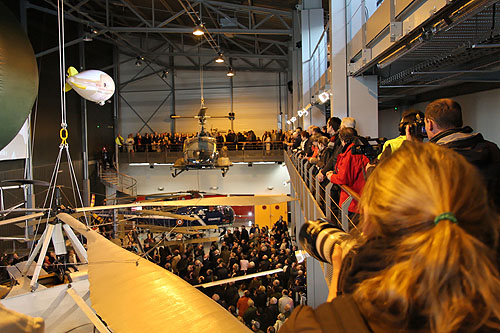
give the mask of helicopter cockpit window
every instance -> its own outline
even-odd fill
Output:
[[[198,163],[207,163],[211,162],[215,158],[216,148],[216,141],[214,138],[206,137],[200,138],[195,138],[186,142],[185,147],[185,151],[186,157],[189,162]]]

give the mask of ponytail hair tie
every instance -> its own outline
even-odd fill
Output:
[[[456,218],[452,212],[446,212],[437,216],[434,220],[434,224],[437,225],[440,221],[445,220],[451,221],[452,222],[456,224],[458,223]]]

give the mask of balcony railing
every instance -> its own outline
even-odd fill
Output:
[[[256,141],[254,142],[232,143],[218,143],[217,146],[219,153],[223,147],[227,147],[227,155],[232,162],[283,162],[283,141],[278,141],[268,142]],[[178,159],[183,157],[183,144],[158,145],[143,145],[131,147],[123,147],[123,151],[119,152],[118,157],[118,163],[173,163]]]
[[[314,220],[323,217],[332,220],[336,220],[347,233],[355,224],[348,215],[348,208],[353,199],[359,201],[360,195],[347,186],[343,185],[339,187],[349,195],[348,199],[339,205],[337,196],[338,190],[334,188],[335,184],[328,182],[325,187],[318,180],[316,175],[319,170],[316,165],[311,164],[307,159],[301,158],[298,154],[292,153],[287,151],[284,155],[286,164],[290,175],[290,180],[296,195],[300,202],[303,213],[305,219]]]
[[[299,231],[306,220],[314,220],[324,217],[334,220],[341,224],[344,230],[347,231],[355,225],[349,218],[347,210],[351,201],[355,198],[359,201],[359,196],[349,188],[342,187],[351,196],[340,207],[332,195],[332,182],[324,188],[314,175],[316,166],[311,164],[305,159],[300,158],[297,154],[286,151],[284,154],[285,163],[289,172],[290,180],[292,187],[292,196],[297,199],[298,203],[291,207],[294,212],[295,235],[299,235]],[[332,274],[332,267],[330,264],[320,263],[315,259],[311,257],[306,260],[307,270],[307,293],[308,305],[315,307],[325,302],[328,294],[328,288],[325,281],[330,281]]]

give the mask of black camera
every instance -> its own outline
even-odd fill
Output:
[[[400,123],[399,128],[400,135],[406,135],[406,126],[409,125],[410,129],[410,133],[413,137],[422,138],[427,138],[427,131],[426,133],[424,118],[418,113],[414,113],[416,114],[412,114],[408,115],[413,119],[410,121],[404,121]]]
[[[343,231],[341,227],[323,218],[315,221],[306,221],[299,232],[299,241],[301,245],[307,252],[310,255],[319,261],[331,263],[331,258],[336,244],[341,245],[343,256],[344,256],[350,251],[355,243],[354,238],[349,234]]]
[[[351,153],[354,155],[359,155],[364,154],[372,163],[382,151],[384,143],[387,139],[383,137],[379,138],[363,137],[359,137],[359,143],[355,144],[351,149]]]

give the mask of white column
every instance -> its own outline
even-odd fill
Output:
[[[312,56],[316,46],[320,39],[324,30],[324,13],[321,1],[317,0],[304,0],[302,4],[303,7],[301,13],[301,45],[302,67],[302,103],[299,107],[303,107],[314,102],[313,95],[317,93],[314,86],[316,82],[315,76],[313,73],[314,69]],[[305,128],[314,123],[313,121],[313,117],[310,109],[310,116],[302,118],[302,125]]]
[[[378,89],[377,76],[361,76],[357,77],[348,77],[348,92],[349,116],[356,118],[356,126],[359,135],[363,136],[378,137]]]
[[[346,35],[346,22],[345,1],[334,0],[330,0],[330,35],[331,47],[330,58],[331,70],[329,79],[332,92],[331,105],[331,112],[332,116],[342,118],[348,116],[348,103],[347,98],[348,94],[347,79]]]
[[[356,118],[358,133],[363,136],[378,137],[378,89],[377,76],[367,76],[351,77],[348,73],[347,48],[346,5],[346,1],[330,0],[330,11],[331,15],[330,28],[331,52],[330,61],[332,70],[330,76],[330,81],[332,92],[332,98],[331,103],[332,115],[341,118],[348,116]]]

